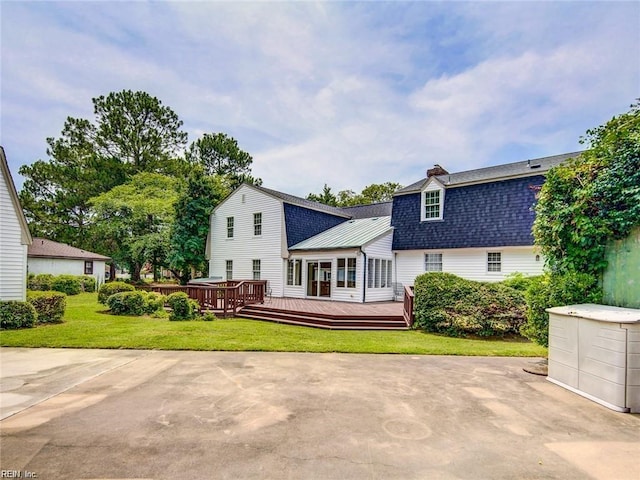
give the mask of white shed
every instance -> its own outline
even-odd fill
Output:
[[[59,275],[63,274],[78,275],[89,275],[95,277],[98,288],[105,280],[105,263],[111,259],[102,255],[84,250],[61,243],[42,238],[34,238],[28,250],[28,273],[33,274],[48,274]]]
[[[0,146],[0,300],[15,300],[24,301],[26,297],[27,249],[32,242],[27,224],[7,162],[4,149]]]

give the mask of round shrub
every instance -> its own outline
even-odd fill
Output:
[[[144,292],[136,291],[127,291],[114,294],[108,297],[107,304],[112,313],[118,315],[127,315],[140,316],[145,314],[147,306],[146,295]]]
[[[186,293],[182,292],[175,292],[167,297],[167,303],[172,310],[170,314],[169,319],[174,321],[179,320],[190,320],[194,319],[199,308],[197,301],[190,299]]]
[[[54,277],[51,286],[51,290],[52,290],[64,293],[68,295],[76,295],[82,292],[82,283],[80,277],[72,275],[61,275]]]
[[[112,313],[119,315],[128,315],[139,316],[147,314],[152,314],[157,311],[162,310],[164,305],[165,297],[157,293],[140,291],[126,291],[114,294],[107,299],[107,303]]]
[[[436,272],[430,272],[417,277],[415,283],[415,328],[419,328],[432,332],[442,333],[452,336],[463,336],[469,334],[484,336],[501,336],[507,334],[517,334],[525,321],[525,303],[523,293],[504,285],[470,281],[452,274]]]
[[[28,328],[33,327],[37,319],[37,313],[34,307],[29,302],[15,301],[0,301],[0,329],[9,329]]]
[[[98,292],[98,301],[103,304],[107,306],[107,300],[110,296],[121,292],[134,291],[135,287],[124,282],[115,281],[103,284],[100,288]]]
[[[27,291],[27,300],[35,309],[37,313],[37,324],[50,323],[58,323],[62,322],[66,307],[66,296],[64,293],[53,291]]]

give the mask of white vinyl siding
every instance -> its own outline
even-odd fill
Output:
[[[282,202],[248,185],[242,185],[215,209],[211,217],[210,230],[210,250],[209,277],[226,278],[226,260],[233,260],[233,280],[245,280],[253,278],[253,259],[261,259],[260,272],[261,279],[267,281],[274,297],[283,297],[283,287],[286,280],[286,262],[283,258],[283,248],[286,253]],[[261,213],[262,233],[259,237],[255,235],[254,214],[257,210]],[[227,240],[227,217],[234,217],[234,240]],[[241,201],[245,196],[245,204]]]
[[[501,247],[501,272],[487,272],[487,252],[496,250],[484,248],[454,249],[439,250],[435,252],[429,252],[414,250],[396,252],[396,262],[397,282],[407,285],[413,285],[415,278],[424,273],[424,265],[425,253],[442,253],[442,271],[455,274],[467,279],[481,281],[500,281],[506,278],[511,273],[519,272],[525,275],[538,275],[542,273],[544,261],[532,245],[524,247]]]
[[[27,245],[22,245],[22,233],[21,224],[13,203],[9,189],[10,178],[5,178],[4,168],[0,168],[0,295],[0,300],[25,300],[26,296],[27,254]]]

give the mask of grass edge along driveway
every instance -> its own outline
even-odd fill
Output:
[[[452,338],[415,331],[348,331],[326,330],[243,319],[222,319],[209,322],[199,321],[172,322],[167,319],[144,317],[116,316],[106,313],[106,307],[97,302],[97,294],[82,294],[68,297],[65,322],[61,324],[40,326],[30,329],[0,331],[0,345],[9,347],[50,347],[83,348],[233,351],[327,352],[354,353],[386,353],[442,355],[502,356],[546,357],[547,349],[524,340],[480,339]]]

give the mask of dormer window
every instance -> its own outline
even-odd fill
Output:
[[[423,191],[421,196],[422,200],[421,217],[421,221],[443,220],[444,190],[443,186],[438,181],[431,181]]]

